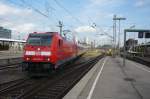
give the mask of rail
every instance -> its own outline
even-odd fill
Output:
[[[56,72],[50,75],[50,77],[39,80],[32,80],[26,81],[23,83],[16,84],[15,86],[8,87],[2,90],[0,90],[0,99],[4,99],[7,97],[11,97],[13,92],[14,95],[15,93],[15,99],[28,99],[35,98],[37,99],[43,97],[47,97],[51,99],[59,99],[63,97],[80,79],[98,62],[103,56],[97,56],[99,57],[91,58],[90,60],[83,62],[75,64],[67,64],[63,70],[56,71]]]

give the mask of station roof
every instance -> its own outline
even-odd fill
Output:
[[[4,38],[0,38],[0,41],[4,41],[11,42],[20,42],[25,43],[26,41],[25,40],[21,40],[11,39]]]
[[[148,29],[125,29],[126,32],[150,32],[150,30]]]

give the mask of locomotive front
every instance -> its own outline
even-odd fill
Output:
[[[23,70],[34,72],[39,71],[37,72],[41,71],[40,72],[47,70],[45,71],[53,69],[54,65],[52,64],[54,64],[52,58],[53,60],[52,51],[53,49],[52,48],[53,34],[51,33],[32,33],[30,34],[29,35],[29,36],[27,40],[27,44],[25,46],[24,51],[23,64],[22,66]]]

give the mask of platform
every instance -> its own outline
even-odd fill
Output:
[[[0,51],[0,59],[6,59],[15,58],[22,57],[23,53],[23,51],[18,51],[14,52],[10,51]]]
[[[138,63],[128,60],[126,62],[126,67],[122,66],[122,58],[118,57],[114,58],[109,57],[105,57],[96,64],[75,86],[66,94],[63,99],[150,99],[150,68],[147,67]]]

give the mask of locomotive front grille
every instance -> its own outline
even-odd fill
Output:
[[[26,69],[25,68],[26,71],[35,72],[44,72],[48,71],[48,72],[53,70],[54,69],[54,65],[50,63],[32,63],[28,62],[26,63],[25,61],[24,65]]]

